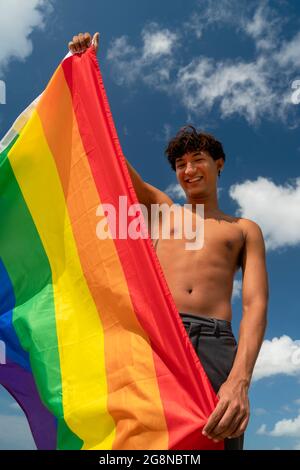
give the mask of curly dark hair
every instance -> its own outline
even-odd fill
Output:
[[[212,135],[204,132],[198,132],[193,125],[186,125],[179,130],[175,137],[170,140],[166,149],[165,148],[165,153],[173,170],[176,171],[176,167],[175,163],[177,158],[182,157],[185,153],[200,150],[207,151],[214,160],[221,158],[225,161],[226,156],[225,155],[222,144]]]

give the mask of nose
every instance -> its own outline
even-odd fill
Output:
[[[189,175],[194,173],[196,169],[194,164],[192,163],[194,162],[188,162],[185,169],[185,174]]]

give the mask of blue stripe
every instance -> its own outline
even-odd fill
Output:
[[[19,365],[25,369],[31,371],[29,356],[27,352],[22,348],[13,326],[13,310],[15,306],[15,297],[13,287],[8,274],[0,257],[0,340],[5,343],[7,359]]]
[[[0,257],[0,316],[5,313],[11,310],[15,307],[15,297],[13,287],[8,274],[3,263],[2,259]]]

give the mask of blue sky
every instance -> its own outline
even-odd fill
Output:
[[[0,78],[6,83],[6,105],[0,105],[0,133],[2,137],[17,116],[44,88],[56,67],[65,54],[68,41],[78,32],[101,31],[99,60],[108,96],[124,154],[146,180],[163,190],[167,190],[182,203],[174,174],[169,167],[163,154],[167,141],[182,125],[189,123],[214,134],[223,142],[227,159],[220,181],[219,201],[222,211],[247,217],[259,223],[265,235],[270,286],[269,323],[250,393],[252,414],[245,441],[246,449],[300,449],[300,303],[299,299],[300,225],[300,146],[299,131],[300,105],[292,103],[292,82],[300,78],[300,3],[291,1],[195,0],[182,0],[91,0],[87,3],[76,0],[49,1],[35,0],[11,0],[7,2],[0,0]],[[0,389],[0,448],[33,448],[33,443],[22,413],[5,391]],[[240,292],[240,274],[237,275],[233,300],[233,323],[236,334],[242,311]]]

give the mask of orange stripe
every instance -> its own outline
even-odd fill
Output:
[[[108,400],[108,409],[116,423],[116,436],[113,447],[119,449],[168,449],[168,433],[159,391],[151,346],[147,336],[137,320],[132,304],[123,270],[113,240],[98,240],[96,236],[96,226],[98,222],[96,211],[100,201],[79,132],[70,94],[62,69],[59,67],[48,90],[42,101],[42,106],[38,104],[38,111],[49,146],[54,157],[63,188],[77,246],[79,256],[88,285],[100,315],[104,330],[105,354],[109,395]]]
[[[162,402],[164,409],[169,435],[169,449],[192,449],[217,447],[199,433],[199,428],[203,427],[216,402],[216,396],[185,330],[160,266],[150,239],[138,239],[134,240],[129,237],[125,240],[116,237],[115,244],[122,266],[136,316],[143,329],[147,332],[152,347],[155,367]],[[63,61],[62,66],[73,101],[73,106],[86,154],[100,199],[118,205],[118,195],[127,194],[129,206],[138,202],[128,171],[113,121],[102,78],[98,65],[94,48],[89,48],[85,54],[73,56]],[[173,396],[176,402],[174,406]]]

